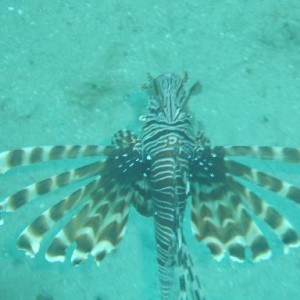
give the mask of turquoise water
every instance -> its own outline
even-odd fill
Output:
[[[132,1],[4,1],[0,2],[0,151],[25,146],[68,144],[108,144],[113,134],[121,127],[139,131],[138,117],[146,112],[146,97],[138,88],[146,79],[146,73],[150,72],[154,76],[166,71],[189,72],[191,83],[199,79],[203,87],[202,95],[192,100],[191,108],[214,145],[266,145],[299,146],[300,110],[299,98],[300,64],[300,4],[298,0],[292,1],[233,0],[229,1],[140,1],[134,5]],[[96,300],[159,299],[152,221],[142,218],[132,209],[125,237],[115,252],[109,255],[98,268],[91,260],[76,269],[69,262],[50,264],[40,254],[34,261],[15,248],[16,238],[36,210],[33,205],[5,217],[5,224],[0,227],[0,300],[55,299]],[[298,248],[283,256],[279,247],[271,260],[257,264],[247,262],[242,265],[225,260],[220,263],[214,261],[203,246],[196,243],[189,230],[189,224],[185,224],[187,239],[197,263],[197,268],[207,300],[231,299],[264,300],[298,299],[300,282],[300,253]],[[0,195],[8,195],[15,185],[23,185],[27,180],[23,174],[1,179]],[[300,230],[299,213],[289,205],[284,207]],[[297,183],[297,179],[290,174],[289,179]]]

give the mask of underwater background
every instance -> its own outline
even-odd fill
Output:
[[[147,80],[147,71],[154,77],[168,70],[182,75],[186,70],[190,78],[189,85],[200,79],[203,89],[201,95],[193,98],[190,105],[196,120],[205,131],[213,145],[261,145],[300,146],[300,2],[296,0],[235,0],[131,1],[104,0],[74,1],[68,0],[34,1],[0,0],[0,151],[26,146],[66,144],[109,144],[112,136],[118,129],[125,128],[138,132],[141,125],[137,117],[146,112],[147,96],[138,87]],[[132,208],[125,237],[115,251],[106,257],[99,267],[91,260],[75,269],[68,260],[64,264],[47,262],[41,252],[34,260],[26,256],[14,246],[18,236],[27,223],[34,217],[35,205],[28,205],[16,212],[4,216],[5,223],[0,228],[0,300],[58,300],[63,299],[86,300],[148,300],[159,299],[159,291],[152,219],[144,219]],[[228,299],[232,300],[299,299],[300,289],[300,249],[293,249],[287,256],[282,253],[281,245],[275,244],[273,259],[255,264],[251,262],[235,263],[226,258],[221,262],[216,262],[203,245],[197,243],[191,233],[188,211],[184,230],[189,247],[194,257],[205,296],[209,300]],[[24,186],[28,179],[21,175],[1,179],[0,193],[1,199],[17,186]],[[288,203],[282,207],[292,223],[300,230],[300,209],[295,210],[295,205]],[[282,174],[299,185],[300,171],[293,168],[293,174]],[[37,176],[33,171],[30,176]]]

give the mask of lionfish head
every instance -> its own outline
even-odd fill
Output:
[[[199,82],[196,82],[186,93],[185,87],[188,77],[185,72],[183,79],[173,73],[165,73],[153,79],[149,74],[149,85],[145,85],[143,86],[147,91],[150,97],[149,100],[148,109],[151,115],[155,115],[157,119],[162,120],[166,122],[171,123],[175,122],[186,116],[187,111],[187,107],[188,101],[191,96],[199,93],[201,89],[201,86]]]

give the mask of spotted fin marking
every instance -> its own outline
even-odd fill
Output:
[[[236,179],[242,178],[289,199],[299,203],[299,188],[265,173],[231,160],[226,155],[235,156],[249,156],[262,159],[275,159],[291,163],[300,163],[298,149],[294,149],[263,147],[216,147],[211,149],[208,144],[195,151],[196,155],[192,158],[191,163],[192,176],[191,181],[192,209],[192,229],[197,239],[204,242],[208,247],[215,258],[219,260],[223,258],[226,251],[232,259],[239,261],[245,261],[245,248],[249,246],[254,261],[271,257],[271,250],[254,217],[259,218],[268,224],[278,238],[283,242],[285,253],[291,247],[299,246],[299,236],[288,220],[264,200]]]
[[[153,215],[153,205],[150,194],[150,185],[148,176],[149,168],[149,161],[141,159],[141,146],[140,141],[135,134],[128,130],[120,130],[113,136],[112,140],[112,144],[117,145],[121,149],[125,148],[133,149],[131,155],[126,154],[129,158],[127,161],[127,165],[130,166],[137,164],[141,166],[136,177],[136,181],[132,182],[132,188],[133,194],[132,203],[135,208],[140,214],[144,216],[149,217]],[[115,158],[118,159],[119,155],[115,155]],[[123,157],[126,158],[123,153]]]
[[[71,259],[75,265],[85,261],[90,254],[98,263],[118,244],[124,234],[128,214],[129,206],[133,204],[146,214],[151,215],[151,206],[148,200],[149,191],[144,174],[148,171],[140,154],[138,141],[135,135],[129,131],[124,130],[117,133],[113,139],[113,145],[108,147],[92,146],[78,148],[78,146],[33,148],[26,148],[0,154],[0,162],[1,170],[5,172],[9,169],[16,167],[24,167],[29,164],[38,163],[56,159],[73,159],[85,156],[99,156],[99,161],[59,174],[33,184],[6,198],[1,204],[4,211],[15,211],[33,199],[42,195],[46,195],[58,189],[77,183],[83,184],[66,197],[47,209],[23,230],[18,240],[18,247],[26,251],[27,255],[34,256],[39,252],[40,245],[51,231],[56,233],[46,253],[46,258],[50,261],[64,261],[67,248],[74,243],[75,247]],[[37,157],[35,153],[41,153]]]

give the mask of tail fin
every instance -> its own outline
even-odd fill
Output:
[[[206,300],[202,294],[202,290],[198,276],[195,270],[193,261],[191,255],[188,250],[184,237],[182,235],[182,242],[179,248],[177,259],[177,263],[179,274],[179,287],[180,291],[178,300]]]

